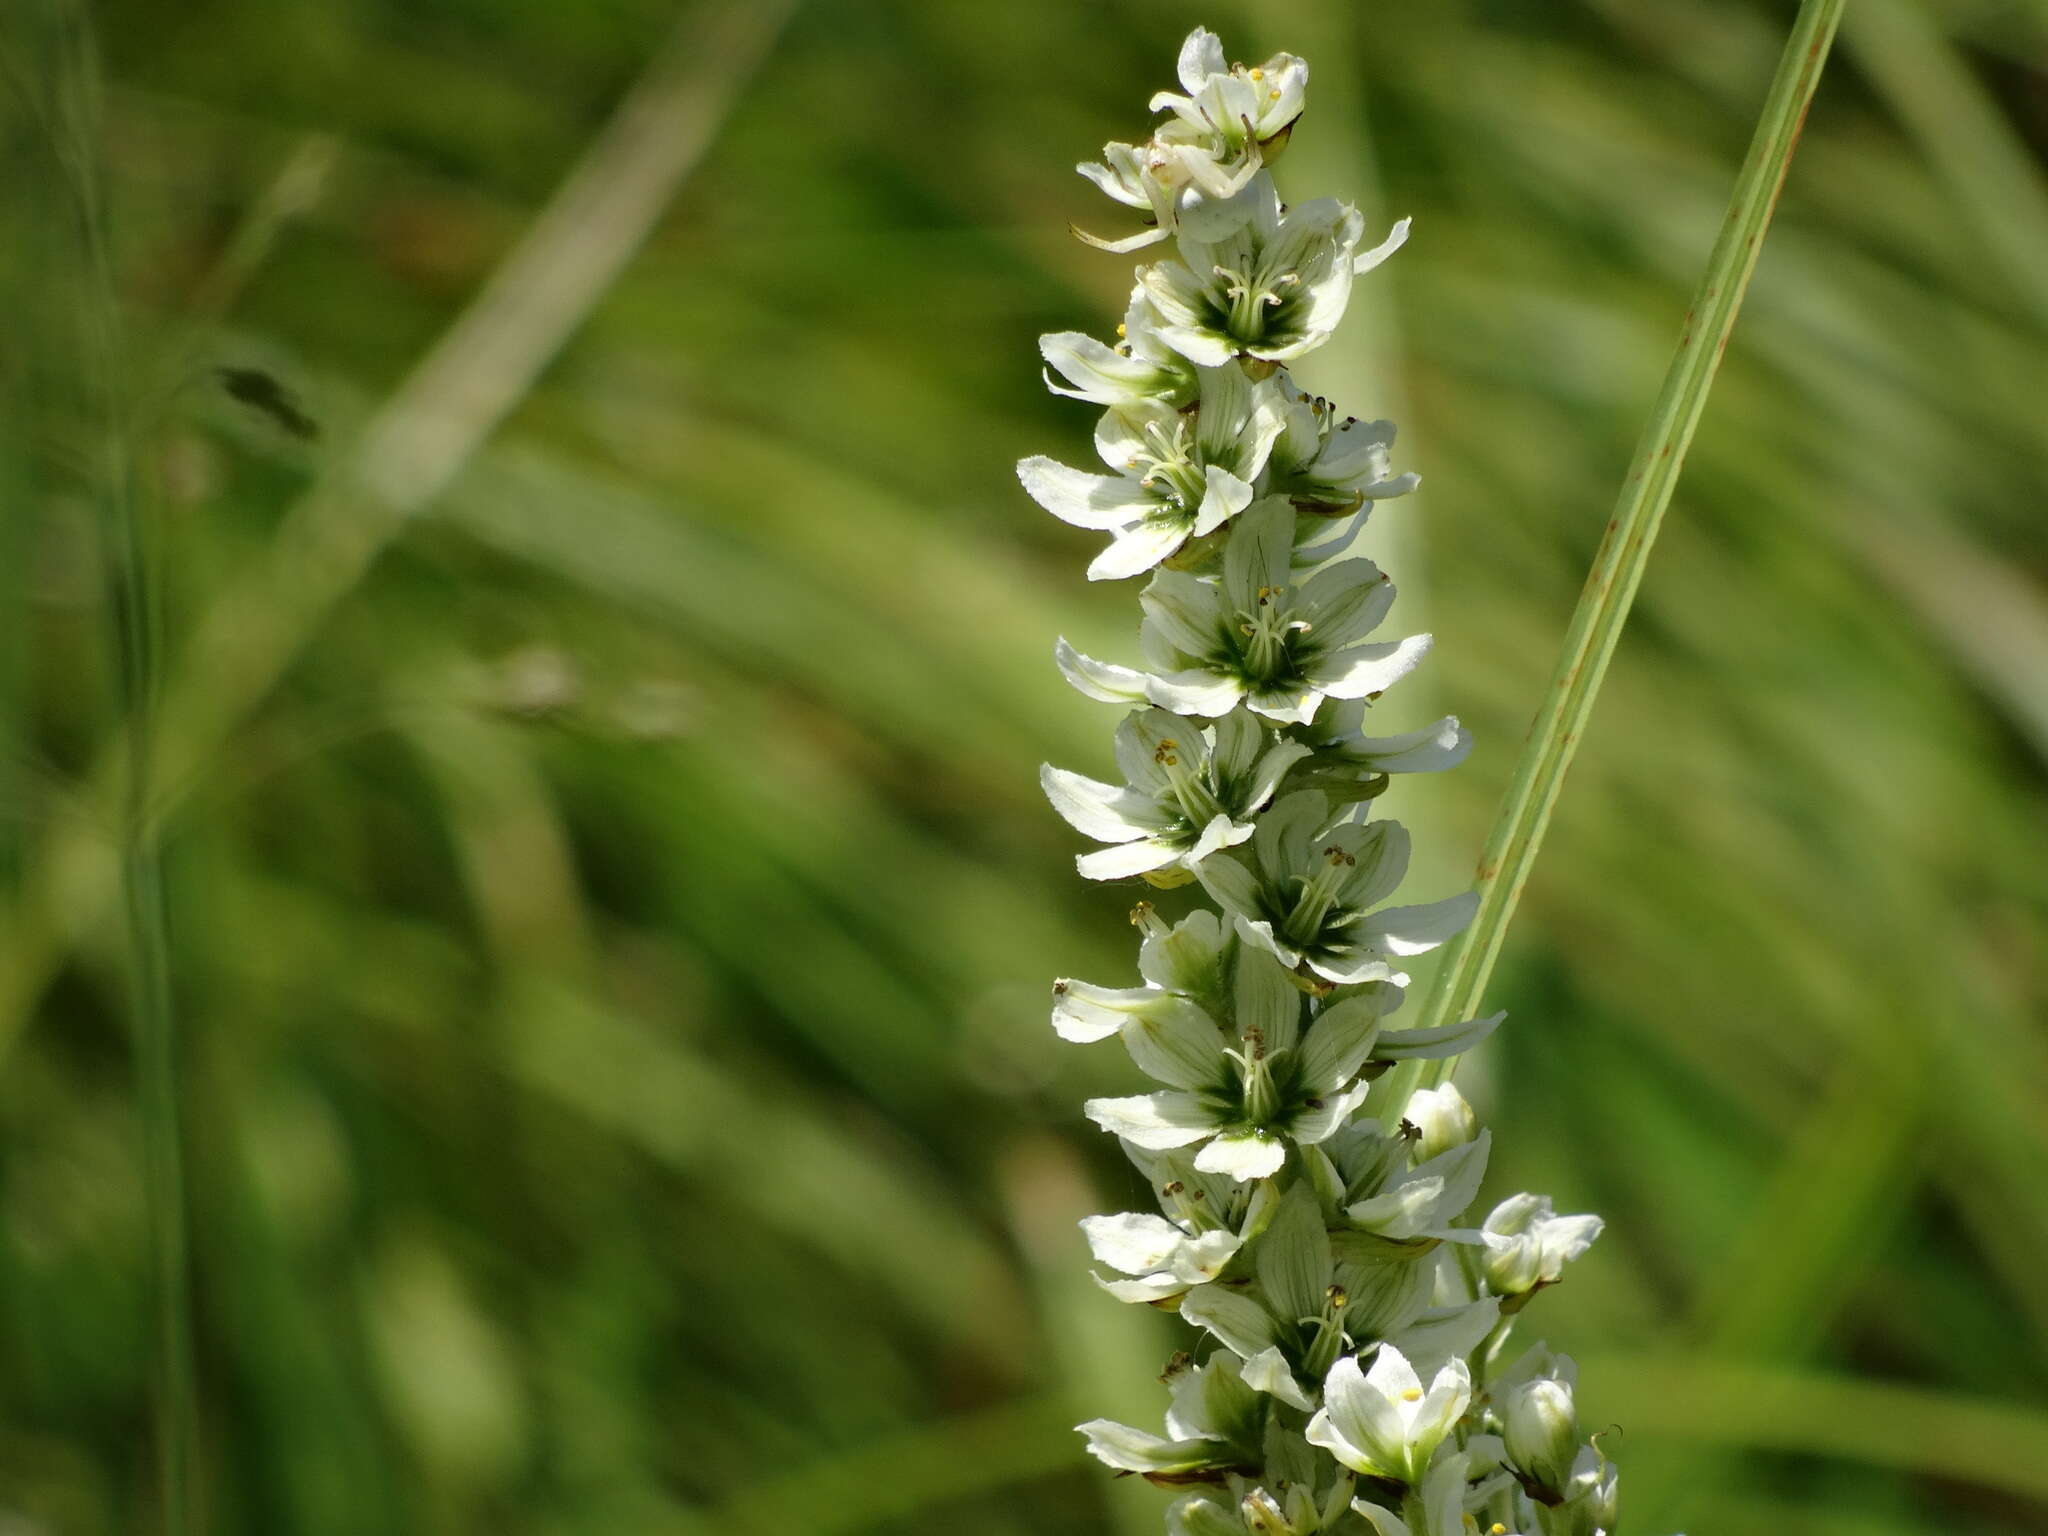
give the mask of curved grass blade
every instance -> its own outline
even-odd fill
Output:
[[[1570,625],[1565,650],[1523,749],[1478,868],[1479,912],[1443,962],[1418,1024],[1428,1029],[1474,1015],[1636,592],[1737,315],[1843,9],[1843,0],[1805,0],[1780,61],[1721,230],[1689,312],[1679,344]],[[1389,1079],[1389,1101],[1401,1103],[1408,1088],[1447,1079],[1457,1058],[1407,1065]]]

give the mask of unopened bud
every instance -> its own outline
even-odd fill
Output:
[[[1419,1130],[1420,1138],[1414,1153],[1418,1161],[1426,1161],[1476,1138],[1479,1127],[1475,1113],[1453,1083],[1446,1083],[1439,1088],[1417,1090],[1410,1099],[1403,1118]]]
[[[1562,1493],[1580,1448],[1572,1390],[1566,1382],[1547,1376],[1509,1387],[1501,1402],[1506,1449],[1510,1461],[1535,1484],[1549,1492]]]

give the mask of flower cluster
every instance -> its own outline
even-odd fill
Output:
[[[1345,417],[1295,383],[1286,366],[1329,338],[1354,286],[1406,239],[1406,221],[1367,251],[1359,212],[1335,201],[1283,206],[1268,169],[1303,110],[1307,66],[1285,53],[1254,67],[1229,65],[1214,34],[1198,29],[1181,49],[1178,92],[1154,97],[1166,117],[1147,144],[1112,144],[1083,174],[1147,221],[1138,235],[1090,242],[1120,252],[1173,240],[1176,252],[1141,268],[1114,345],[1072,332],[1042,338],[1050,388],[1105,409],[1094,438],[1104,472],[1033,456],[1018,466],[1024,489],[1056,518],[1110,536],[1087,570],[1092,580],[1146,577],[1136,666],[1092,659],[1059,642],[1058,666],[1083,695],[1128,708],[1114,735],[1115,781],[1046,766],[1042,784],[1058,813],[1099,848],[1078,856],[1081,875],[1197,891],[1214,902],[1172,922],[1140,902],[1138,985],[1057,982],[1052,1024],[1069,1041],[1120,1039],[1153,1091],[1089,1101],[1086,1114],[1119,1141],[1158,1195],[1160,1211],[1092,1217],[1082,1225],[1111,1297],[1177,1311],[1203,1340],[1171,1365],[1164,1435],[1099,1419],[1080,1427],[1099,1461],[1184,1491],[1166,1515],[1172,1536],[1301,1536],[1338,1528],[1390,1536],[1591,1536],[1614,1528],[1615,1469],[1577,1426],[1572,1363],[1539,1345],[1510,1359],[1506,1339],[1520,1312],[1599,1235],[1598,1217],[1557,1215],[1546,1198],[1514,1194],[1474,1221],[1491,1139],[1452,1085],[1381,1103],[1374,1085],[1397,1061],[1462,1053],[1499,1017],[1426,1031],[1389,1028],[1409,980],[1400,964],[1456,935],[1474,910],[1471,895],[1394,905],[1410,854],[1406,829],[1372,813],[1393,775],[1453,768],[1471,745],[1455,718],[1397,735],[1367,735],[1367,710],[1426,655],[1429,637],[1375,638],[1395,596],[1385,572],[1348,551],[1376,503],[1414,490],[1416,476],[1393,471],[1393,425]]]

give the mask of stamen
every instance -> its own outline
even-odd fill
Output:
[[[1324,867],[1306,880],[1293,910],[1282,925],[1282,934],[1295,944],[1306,944],[1318,935],[1349,869],[1355,867],[1356,859],[1335,844],[1322,850],[1325,861]]]

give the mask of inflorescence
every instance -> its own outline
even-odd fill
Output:
[[[1140,903],[1139,986],[1056,982],[1052,1025],[1068,1041],[1121,1040],[1158,1092],[1089,1101],[1087,1116],[1115,1135],[1158,1196],[1160,1212],[1091,1217],[1082,1225],[1112,1297],[1178,1312],[1202,1337],[1169,1365],[1164,1436],[1101,1419],[1079,1427],[1107,1466],[1187,1490],[1166,1512],[1171,1536],[1293,1536],[1369,1529],[1381,1536],[1592,1536],[1615,1529],[1616,1470],[1576,1420],[1573,1363],[1539,1343],[1511,1358],[1505,1344],[1516,1318],[1599,1234],[1602,1222],[1521,1193],[1467,1226],[1491,1141],[1454,1085],[1426,1090],[1368,1117],[1371,1085],[1398,1061],[1463,1053],[1501,1016],[1425,1031],[1386,1028],[1409,983],[1401,962],[1451,939],[1472,917],[1472,895],[1389,906],[1410,859],[1407,830],[1370,812],[1393,775],[1453,768],[1471,747],[1455,717],[1397,736],[1366,735],[1367,709],[1427,654],[1428,636],[1375,640],[1395,593],[1373,561],[1347,554],[1376,503],[1414,490],[1417,477],[1392,470],[1393,424],[1346,417],[1295,384],[1288,367],[1331,337],[1355,283],[1405,242],[1406,220],[1368,250],[1360,212],[1335,200],[1282,205],[1269,170],[1302,113],[1308,66],[1291,55],[1231,66],[1212,32],[1196,30],[1179,56],[1180,93],[1159,92],[1151,109],[1169,114],[1146,144],[1113,144],[1081,173],[1146,221],[1137,235],[1088,242],[1119,253],[1173,240],[1177,254],[1141,266],[1115,345],[1070,332],[1041,339],[1050,389],[1106,408],[1094,436],[1106,473],[1033,457],[1018,465],[1026,491],[1056,517],[1110,538],[1087,571],[1092,580],[1147,576],[1136,667],[1056,649],[1060,669],[1083,695],[1130,709],[1113,737],[1117,783],[1046,766],[1042,782],[1055,809],[1098,848],[1077,859],[1083,876],[1195,888],[1213,902],[1172,923]]]

